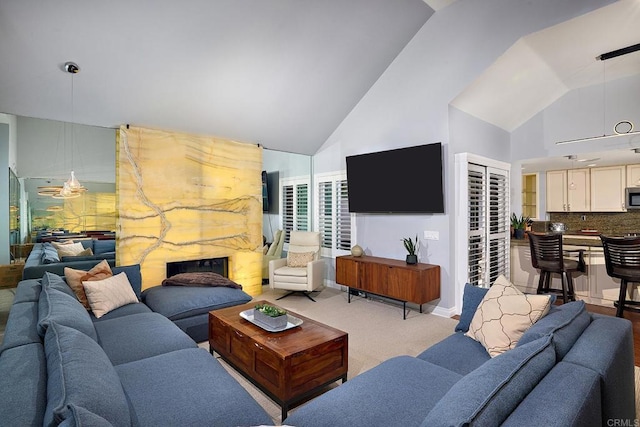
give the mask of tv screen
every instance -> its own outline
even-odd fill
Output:
[[[442,176],[442,143],[430,144],[346,157],[349,205],[349,211],[359,213],[444,213],[443,183]]]
[[[262,187],[262,196],[263,212],[268,212],[269,210],[269,201],[268,176],[266,171],[262,171],[261,173]]]

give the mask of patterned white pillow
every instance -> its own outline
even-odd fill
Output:
[[[138,301],[125,272],[121,273],[103,280],[93,281],[83,281],[82,283],[90,306],[94,315],[98,318],[111,311],[122,306],[132,303],[137,303]]]
[[[481,343],[492,357],[496,356],[515,347],[524,332],[549,311],[552,298],[548,295],[534,295],[524,294],[519,290],[502,275],[496,280],[481,301],[473,317],[468,331],[465,335]]]
[[[77,256],[85,250],[84,246],[79,242],[77,243],[67,244],[61,245],[57,247],[58,256],[61,258],[65,256]]]
[[[313,261],[315,253],[313,252],[299,252],[301,253],[293,252],[288,252],[287,261],[287,267],[306,267],[309,262]]]

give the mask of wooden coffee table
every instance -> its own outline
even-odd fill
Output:
[[[286,419],[289,408],[321,390],[337,380],[347,381],[348,361],[348,334],[342,331],[289,311],[288,313],[303,321],[302,325],[280,332],[269,332],[241,317],[240,313],[262,303],[274,304],[267,301],[257,301],[246,304],[217,310],[209,312],[209,343],[211,353],[216,352],[227,362],[282,407],[282,420]]]

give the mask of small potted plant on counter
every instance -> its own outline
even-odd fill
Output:
[[[514,239],[523,239],[526,226],[529,225],[530,218],[523,215],[522,214],[519,218],[515,213],[511,213],[511,226],[513,229],[513,235]]]
[[[406,264],[417,264],[417,252],[419,243],[417,234],[414,242],[411,238],[403,238],[403,243],[405,248],[408,252],[408,255],[406,257]]]
[[[288,320],[287,311],[278,307],[266,304],[259,304],[254,307],[254,320],[272,329],[283,329],[287,324]]]

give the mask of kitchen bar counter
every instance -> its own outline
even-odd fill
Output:
[[[563,245],[587,246],[592,247],[602,247],[601,238],[597,235],[571,234],[564,233],[563,238]],[[517,239],[511,238],[511,246],[529,246],[529,241],[526,237],[523,239]]]

